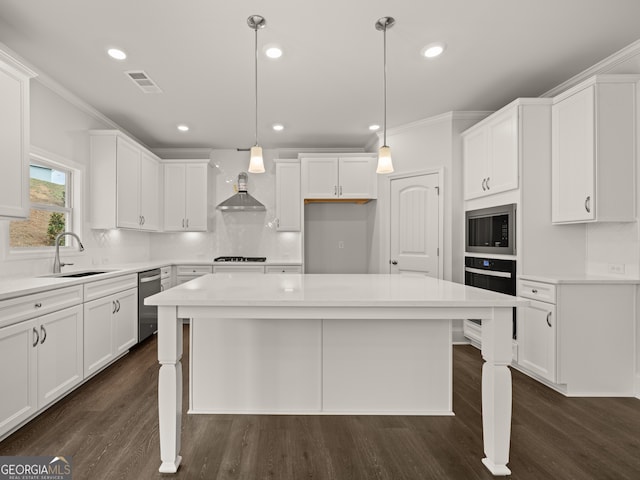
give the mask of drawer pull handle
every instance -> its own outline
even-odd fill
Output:
[[[37,309],[42,307],[42,303],[40,302],[34,304],[34,308],[36,308]]]
[[[537,289],[533,289],[530,291],[534,294],[537,294],[538,292],[538,290]]]
[[[546,319],[547,325],[550,327],[552,327],[552,325],[550,321],[551,313],[553,312],[548,312]]]
[[[45,341],[47,337],[47,333],[45,328],[44,325],[41,325],[42,339],[41,337],[40,344],[43,344]]]
[[[34,326],[33,328],[34,340],[32,346],[35,347],[38,345],[39,341],[39,335],[38,331]]]

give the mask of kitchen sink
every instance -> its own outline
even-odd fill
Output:
[[[107,273],[114,271],[115,270],[92,270],[88,271],[74,272],[45,275],[42,277],[55,278],[78,278],[90,276]]]

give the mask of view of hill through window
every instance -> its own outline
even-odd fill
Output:
[[[31,165],[30,200],[32,206],[29,219],[22,221],[12,221],[10,225],[10,244],[11,248],[53,246],[57,234],[65,231],[68,222],[67,187],[67,173],[54,170],[50,168]],[[64,246],[64,237],[60,243]]]

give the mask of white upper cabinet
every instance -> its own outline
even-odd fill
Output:
[[[120,228],[154,231],[160,230],[160,165],[157,157],[118,131],[114,130],[91,130],[91,163],[90,186],[92,227],[105,229]]]
[[[301,206],[302,202],[301,195],[300,177],[301,173],[300,164],[297,160],[276,160],[276,227],[277,231],[301,231]]]
[[[30,206],[29,197],[29,150],[30,146],[29,125],[29,81],[35,74],[8,55],[0,50],[0,126],[0,163],[2,170],[3,182],[0,191],[0,218],[28,218]]]
[[[518,104],[510,104],[473,127],[463,133],[463,146],[464,196],[466,200],[494,194],[518,188],[518,155],[519,141]]]
[[[574,223],[612,221],[622,222],[635,220],[635,191],[636,101],[639,75],[603,75],[593,77],[555,98],[552,111],[552,223]]]
[[[164,231],[206,231],[208,224],[208,160],[187,161],[164,163]]]
[[[304,199],[377,199],[377,192],[376,159],[375,155],[359,154],[350,155],[322,156],[301,156],[302,191]]]

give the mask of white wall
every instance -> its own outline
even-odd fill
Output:
[[[301,234],[297,232],[277,232],[275,222],[275,168],[274,159],[279,157],[279,151],[264,149],[263,153],[266,173],[260,174],[249,174],[248,185],[248,192],[266,206],[266,212],[223,212],[211,207],[209,214],[213,228],[208,232],[166,233],[151,235],[150,248],[152,259],[198,260],[211,260],[217,256],[239,255],[244,256],[263,256],[275,261],[302,262]],[[213,204],[216,205],[234,194],[238,174],[248,169],[249,153],[232,150],[213,150],[210,155],[212,167],[210,173],[214,176],[212,184],[215,190]],[[172,154],[164,149],[162,155],[166,158]]]

